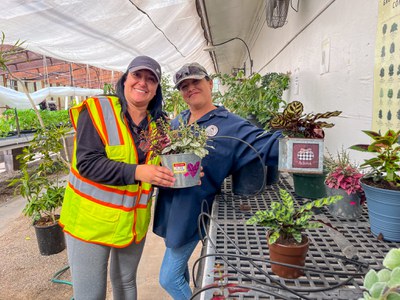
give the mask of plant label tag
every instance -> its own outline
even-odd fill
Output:
[[[178,163],[173,163],[172,168],[173,166],[173,170],[172,170],[174,174],[178,174],[187,173],[187,166],[185,162],[176,162]]]
[[[296,168],[318,168],[319,156],[319,145],[317,144],[295,143],[293,143],[293,167]]]

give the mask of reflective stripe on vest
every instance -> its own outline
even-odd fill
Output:
[[[64,230],[74,236],[85,241],[117,247],[124,247],[134,241],[138,243],[146,236],[151,216],[151,198],[153,191],[152,184],[144,182],[122,186],[114,186],[94,182],[81,176],[76,166],[76,141],[75,141],[74,152],[69,180],[61,213],[60,223]],[[70,113],[74,127],[78,125],[80,112],[86,107],[97,131],[105,146],[106,155],[109,159],[131,164],[138,164],[138,158],[133,137],[126,123],[126,119],[120,119],[121,107],[118,98],[112,96],[108,97],[90,98],[79,105],[71,108]],[[147,153],[146,164],[159,164],[159,157],[150,160],[151,153]],[[149,114],[149,129],[153,131],[156,127],[155,122],[151,122]]]
[[[108,144],[111,146],[116,145],[120,145],[121,143],[120,139],[119,138],[119,131],[117,127],[118,126],[116,121],[115,120],[114,116],[115,116],[114,110],[111,103],[109,99],[105,97],[98,97],[99,103],[101,107],[103,113],[102,114],[104,118],[104,123],[105,125],[108,138]]]
[[[102,188],[101,184],[96,186],[98,187],[94,189],[92,184],[87,183],[76,176],[72,170],[69,176],[69,183],[74,190],[78,193],[82,193],[84,197],[97,202],[102,202],[108,205],[118,207],[129,210],[133,209],[135,206],[137,198],[137,193],[135,194],[130,193],[126,192],[122,194],[116,192],[119,190],[108,191]],[[143,205],[147,205],[148,200],[148,196],[147,199],[144,200]]]

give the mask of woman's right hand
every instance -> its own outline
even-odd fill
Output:
[[[175,182],[174,173],[167,168],[162,166],[150,165],[143,164],[137,166],[136,169],[135,180],[138,181],[147,182],[153,185],[167,187],[172,187]]]

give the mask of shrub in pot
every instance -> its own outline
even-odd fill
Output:
[[[215,96],[225,107],[242,117],[248,119],[254,124],[269,130],[269,120],[287,103],[282,98],[283,92],[288,89],[290,80],[290,73],[281,73],[273,72],[262,75],[258,73],[253,73],[249,78],[245,77],[244,73],[241,71],[236,74],[219,74],[215,76],[220,80],[222,85],[227,87],[226,91]]]
[[[181,119],[178,129],[171,129],[170,124],[162,119],[158,119],[156,123],[156,129],[148,132],[142,131],[140,147],[144,152],[152,151],[155,156],[159,155],[163,165],[170,169],[174,173],[176,180],[173,187],[176,188],[190,187],[198,184],[201,168],[201,159],[208,154],[208,149],[213,147],[207,143],[208,137],[205,128],[201,128],[196,122],[190,125],[185,125]]]
[[[26,216],[31,217],[34,225],[40,252],[43,255],[48,255],[55,254],[61,251],[65,248],[64,234],[58,223],[57,209],[62,206],[66,182],[59,177],[66,175],[68,170],[69,165],[62,157],[60,152],[64,150],[62,138],[69,130],[69,128],[57,127],[38,129],[28,147],[24,148],[22,154],[18,156],[21,164],[20,172],[20,176],[12,180],[9,185],[16,187],[16,192],[19,192],[27,201],[23,211]],[[34,170],[30,167],[35,160],[39,161],[37,167],[35,166]]]
[[[262,75],[258,73],[254,73],[249,77],[245,77],[244,72],[240,71],[236,74],[219,74],[215,76],[226,89],[223,93],[218,92],[213,98],[222,103],[226,108],[244,118],[254,125],[267,130],[274,130],[270,127],[269,120],[287,103],[282,98],[284,91],[288,89],[290,81],[290,73],[283,73],[273,72]],[[246,177],[249,170],[259,174],[266,172],[266,177],[265,185],[269,185],[277,183],[279,179],[279,174],[278,167],[274,165],[266,166],[266,169],[260,171],[259,161],[255,161],[252,166],[248,166],[238,171],[236,177]]]
[[[365,192],[371,230],[372,233],[379,238],[396,242],[400,241],[400,146],[399,142],[400,136],[400,130],[397,131],[389,129],[385,134],[373,131],[366,130],[362,131],[369,136],[373,141],[369,144],[357,144],[350,147],[350,149],[372,153],[374,157],[365,160],[360,167],[368,169],[367,173],[361,178],[361,185]]]
[[[270,254],[270,260],[273,262],[287,263],[293,265],[304,266],[309,244],[309,240],[303,232],[307,229],[314,229],[322,226],[321,223],[312,221],[313,214],[313,209],[333,204],[343,198],[339,195],[322,198],[308,202],[296,208],[293,197],[285,189],[280,189],[281,202],[275,201],[271,202],[269,209],[257,211],[245,224],[262,226],[267,229],[267,237]],[[280,266],[282,265],[271,263],[272,272],[281,277],[288,278],[297,278],[304,274],[302,270],[294,267]]]

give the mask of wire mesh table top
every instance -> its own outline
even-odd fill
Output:
[[[382,261],[387,252],[392,248],[400,248],[400,243],[382,241],[370,234],[367,207],[363,207],[362,215],[356,220],[341,219],[331,215],[325,207],[316,212],[315,218],[321,221],[325,225],[320,228],[306,231],[310,244],[305,267],[311,269],[305,271],[305,275],[295,279],[285,279],[274,275],[271,271],[269,260],[269,251],[266,239],[266,232],[264,228],[245,224],[247,219],[257,211],[267,209],[272,201],[279,201],[279,189],[284,188],[294,197],[297,206],[309,200],[297,196],[294,192],[290,175],[282,173],[278,183],[267,187],[263,193],[255,196],[238,196],[231,193],[231,179],[225,180],[221,193],[217,196],[212,208],[210,223],[208,227],[202,271],[202,281],[195,291],[199,292],[199,299],[211,300],[214,290],[228,294],[228,285],[233,292],[235,288],[244,288],[230,294],[229,299],[339,299],[348,300],[362,297],[363,274],[370,268],[378,269],[382,268]],[[211,285],[220,285],[217,289],[206,289]]]

